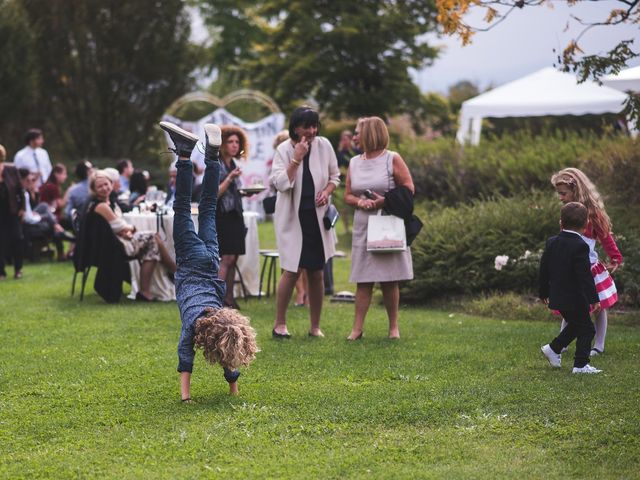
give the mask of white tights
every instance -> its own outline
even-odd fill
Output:
[[[608,322],[607,309],[602,309],[597,315],[595,321],[595,335],[593,348],[599,350],[600,352],[604,352],[605,346],[605,339],[607,330]],[[567,323],[563,318],[561,325],[561,331],[566,327]]]

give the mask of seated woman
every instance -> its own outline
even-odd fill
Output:
[[[93,199],[89,204],[87,212],[94,211],[108,221],[111,228],[123,245],[126,255],[132,258],[136,258],[140,263],[140,289],[136,295],[136,301],[152,301],[152,296],[150,288],[153,272],[159,260],[171,271],[175,273],[175,265],[164,244],[156,233],[148,232],[136,232],[134,227],[126,223],[122,216],[122,212],[116,204],[112,206],[108,200],[113,187],[112,182],[108,174],[100,169],[92,174],[89,186]]]
[[[145,196],[147,192],[148,188],[148,183],[146,178],[144,174],[141,170],[135,170],[130,179],[129,187],[130,191],[129,200],[129,204],[131,208],[139,204],[145,200]]]

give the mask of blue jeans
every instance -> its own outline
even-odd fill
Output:
[[[198,233],[196,233],[191,214],[191,202],[193,178],[193,169],[191,161],[178,160],[175,199],[173,206],[174,212],[174,241],[177,266],[192,264],[200,260],[206,263],[214,261],[216,273],[219,267],[218,243],[215,220],[220,169],[219,162],[215,161],[207,162],[202,186],[198,217],[199,225]]]

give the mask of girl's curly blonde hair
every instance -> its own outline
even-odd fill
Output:
[[[573,193],[573,200],[581,203],[587,207],[589,214],[589,219],[592,223],[597,236],[606,235],[611,232],[612,225],[609,217],[606,212],[602,198],[595,186],[587,176],[580,170],[576,168],[566,168],[554,174],[551,178],[551,182],[554,187],[561,185],[566,185]]]
[[[205,359],[212,364],[219,363],[222,367],[234,370],[241,366],[248,366],[255,358],[256,353],[260,351],[255,341],[256,332],[250,325],[249,319],[234,309],[224,308],[217,309],[209,307],[204,310],[204,315],[195,322],[195,348],[202,348]]]

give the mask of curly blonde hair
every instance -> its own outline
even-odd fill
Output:
[[[233,370],[241,366],[248,366],[255,358],[256,353],[260,351],[256,343],[256,332],[250,325],[249,319],[236,310],[228,308],[215,308],[207,307],[204,312],[204,316],[200,317],[195,324],[195,348],[202,348],[205,359],[213,365],[217,363],[223,367]]]
[[[582,203],[587,209],[589,213],[589,219],[592,223],[597,236],[610,234],[612,227],[610,219],[606,212],[602,198],[595,186],[586,175],[580,170],[576,168],[566,168],[554,174],[551,178],[551,182],[554,187],[561,185],[567,186],[573,193],[573,201]]]

